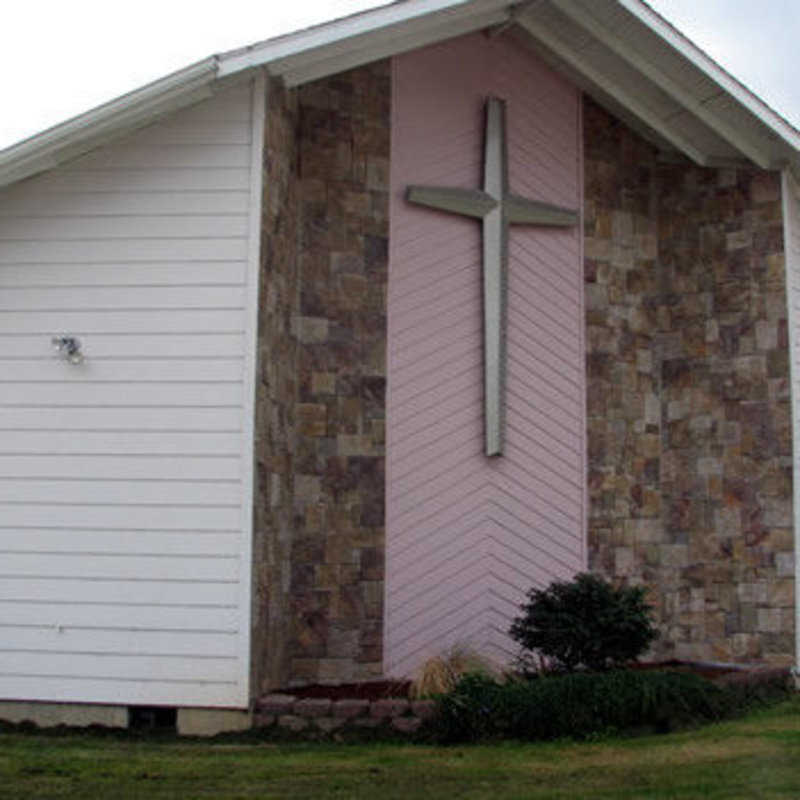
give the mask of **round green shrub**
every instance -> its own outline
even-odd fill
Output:
[[[555,581],[545,589],[530,589],[527,602],[521,607],[523,614],[514,620],[509,633],[524,649],[545,656],[557,670],[571,672],[581,667],[594,671],[601,671],[617,667],[635,659],[645,651],[657,635],[650,616],[651,610],[645,602],[645,589],[638,587],[616,587],[594,575],[582,573],[569,582]]]

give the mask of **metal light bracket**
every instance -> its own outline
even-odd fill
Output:
[[[84,355],[81,350],[81,343],[80,339],[74,336],[64,335],[52,337],[51,343],[56,352],[62,359],[67,361],[71,364],[77,365],[83,363],[84,359]]]

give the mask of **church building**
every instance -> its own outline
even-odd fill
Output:
[[[129,708],[162,706],[246,715],[257,696],[291,686],[407,677],[450,647],[468,645],[502,666],[517,655],[507,630],[528,590],[588,570],[621,584],[646,586],[660,635],[649,658],[793,667],[798,664],[798,445],[800,312],[800,133],[640,0],[404,0],[208,59],[0,152],[0,719],[68,708],[93,721],[120,720]]]

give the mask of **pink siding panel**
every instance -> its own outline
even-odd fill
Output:
[[[507,100],[509,166],[511,190],[539,200],[581,208],[580,93],[522,48],[476,34],[395,58],[389,301],[389,365],[387,489],[386,674],[410,675],[425,659],[456,643],[469,643],[502,663],[516,652],[506,630],[528,588],[579,572],[585,562],[585,396],[581,248],[579,231],[513,227],[509,247],[507,441],[505,456],[489,460],[483,454],[480,227],[475,222],[409,205],[403,197],[409,183],[478,187],[482,179],[482,151],[485,97],[492,94]]]

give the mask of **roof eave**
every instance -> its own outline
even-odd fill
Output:
[[[203,60],[49,129],[0,152],[0,188],[55,167],[101,146],[158,118],[211,96],[219,83],[237,79],[260,67],[282,77],[291,86],[405,50],[509,20],[514,0],[400,0],[384,6]]]
[[[637,120],[633,127],[658,146],[678,152],[700,166],[737,162],[754,164],[762,169],[775,170],[790,165],[800,165],[800,133],[641,0],[570,0],[540,0],[517,15],[516,21],[542,56],[555,68],[563,70],[576,83],[616,115]],[[709,96],[696,95],[673,77],[672,65],[643,51],[638,43],[648,36],[661,43],[676,65],[690,69],[704,85],[717,87],[718,97],[726,97],[735,113],[721,113],[706,104]],[[618,9],[630,19],[634,27],[619,23],[612,9]],[[600,12],[607,7],[608,17]]]
[[[730,74],[642,0],[616,0],[620,5],[655,32],[677,52],[705,73],[740,104],[767,126],[796,151],[800,151],[800,132],[738,80]]]
[[[56,166],[85,153],[156,118],[197,102],[213,93],[212,86],[218,78],[219,59],[212,56],[120,97],[36,135],[0,152],[0,186],[7,185]]]
[[[293,86],[469,32],[516,21],[549,50],[558,44],[536,21],[536,9],[550,5],[542,0],[403,0],[201,61],[0,152],[0,187],[66,162],[169,113],[202,100],[231,81],[242,79],[255,69],[265,69]],[[719,66],[641,0],[613,0],[658,37],[681,58],[715,82],[762,131],[761,136],[745,137],[722,119],[711,118],[708,110],[699,116],[737,152],[763,168],[778,168],[785,165],[800,173],[800,133]],[[699,163],[712,163],[714,153],[702,153],[679,128],[670,128],[670,121],[649,115],[647,106],[599,75],[590,74],[589,90],[600,88],[654,130],[660,129],[661,139]],[[575,22],[584,24],[582,6],[569,0],[551,0],[552,6],[572,15]],[[647,77],[669,95],[671,88],[669,76],[657,76],[650,69]],[[566,62],[578,71],[589,69],[574,52]],[[691,98],[672,93],[692,114]],[[605,32],[605,45],[615,47],[614,33]],[[633,56],[626,56],[635,70],[637,65]]]
[[[283,73],[289,66],[324,60],[336,71],[333,57],[352,49],[354,43],[358,44],[361,37],[388,38],[414,29],[427,27],[438,16],[450,22],[493,14],[502,20],[508,19],[516,0],[419,0],[415,2],[402,0],[301,31],[261,42],[246,48],[220,55],[220,75],[224,76],[260,66],[268,66],[271,72]],[[476,21],[475,27],[481,27]]]

